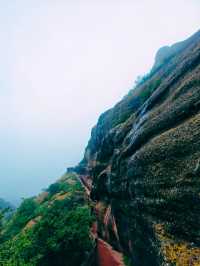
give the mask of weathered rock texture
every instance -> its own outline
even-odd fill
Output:
[[[180,43],[160,61],[156,63],[148,77],[125,97],[113,108],[104,113],[99,119],[98,123],[93,129],[83,160],[75,170],[83,176],[87,176],[90,186],[92,182],[91,198],[95,201],[98,223],[98,235],[129,258],[131,265],[136,266],[178,265],[179,266],[200,265],[200,32],[197,33],[184,42]]]

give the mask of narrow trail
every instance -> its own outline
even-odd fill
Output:
[[[80,181],[82,185],[85,190],[86,193],[88,197],[90,196],[91,188],[91,184],[88,177],[83,175],[80,175],[78,176]]]
[[[98,266],[124,266],[123,258],[122,254],[113,249],[111,245],[110,245],[102,239],[98,238],[97,241],[97,250]]]
[[[98,223],[96,222],[92,225],[91,232],[93,236],[96,240],[96,249],[97,255],[96,253],[97,262],[97,266],[125,266],[124,262],[123,261],[123,254],[113,249],[113,247],[108,243],[102,239],[98,237]],[[78,178],[82,185],[85,191],[88,198],[89,200],[90,198],[90,194],[92,186],[91,180],[88,176],[80,175],[79,174]]]

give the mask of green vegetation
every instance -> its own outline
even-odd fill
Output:
[[[25,199],[20,206],[17,211],[9,222],[6,227],[6,230],[4,234],[4,239],[9,239],[9,238],[14,236],[19,233],[22,228],[27,224],[27,222],[33,218],[34,218],[35,214],[36,214],[36,210],[38,206],[37,202],[32,198],[28,199]]]
[[[49,192],[50,196],[52,196],[56,194],[57,193],[62,192],[60,191],[66,192],[70,189],[69,188],[68,184],[67,184],[63,182],[59,183],[60,182],[56,183],[55,183],[49,186],[49,189],[48,187],[47,192]]]
[[[130,113],[128,112],[123,114],[119,117],[118,121],[117,119],[113,121],[113,123],[112,127],[114,127],[120,124],[126,122],[124,121],[128,121],[126,120],[130,117]]]
[[[4,199],[0,198],[0,227],[12,217],[15,211],[15,207],[9,202],[5,201]],[[0,230],[1,232],[1,227]]]
[[[0,232],[2,230],[3,226],[4,210],[3,212],[1,209],[0,214]]]
[[[125,265],[128,266],[132,266],[131,259],[125,255],[123,255],[123,260]]]
[[[149,79],[150,75],[150,73],[146,73],[148,74],[142,75],[137,76],[135,82],[135,86],[134,87],[141,85],[147,80]]]
[[[37,198],[26,199],[19,208],[9,223],[5,225],[1,232],[0,255],[0,265],[18,266],[73,266],[80,265],[87,257],[93,246],[93,242],[90,238],[90,228],[93,219],[89,208],[84,199],[84,192],[79,182],[74,175],[66,175],[62,180],[50,186],[47,190],[49,194],[47,198],[40,204]],[[56,199],[55,196],[62,195],[67,192],[70,195],[60,199]]]
[[[141,89],[137,97],[133,97],[135,88],[142,85],[150,78],[151,74],[152,73],[148,73],[147,75],[141,76],[138,77],[135,82],[135,86],[133,90],[130,90],[130,91],[123,100],[123,104],[124,104],[123,108],[119,106],[115,109],[117,110],[112,109],[106,114],[108,121],[111,121],[111,126],[109,127],[113,128],[118,125],[125,122],[130,116],[132,113],[133,115],[133,110],[139,108],[139,106],[143,104],[159,86],[161,83],[161,79],[157,78],[150,82],[142,88]],[[106,125],[108,124],[110,123],[106,123]]]
[[[157,80],[154,80],[150,83],[149,83],[148,87],[145,87],[140,94],[140,98],[141,97],[143,102],[149,98],[154,91],[158,88],[161,83],[161,80],[159,79],[155,79]]]

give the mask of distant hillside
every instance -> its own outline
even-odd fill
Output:
[[[1,198],[0,199],[0,209],[4,209],[9,208],[14,209],[15,207],[10,203]]]

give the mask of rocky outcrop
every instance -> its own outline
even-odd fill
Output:
[[[93,129],[83,160],[75,169],[82,177],[82,182],[88,182],[89,195],[95,203],[96,216],[98,221],[98,236],[109,243],[115,249],[123,253],[125,257],[130,259],[129,264],[136,266],[200,265],[200,116],[200,32],[198,32],[187,40],[173,47],[173,52],[168,53],[167,57],[159,62],[159,66],[154,67],[148,77],[126,96],[113,108],[101,115],[97,124]]]
[[[196,34],[187,39],[187,40],[176,43],[170,46],[165,46],[160,48],[156,54],[155,59],[155,61],[152,70],[156,70],[157,68],[161,66],[166,62],[170,60],[171,58],[175,56],[188,46],[193,42],[194,42],[196,38]],[[197,34],[198,36],[198,33]]]

